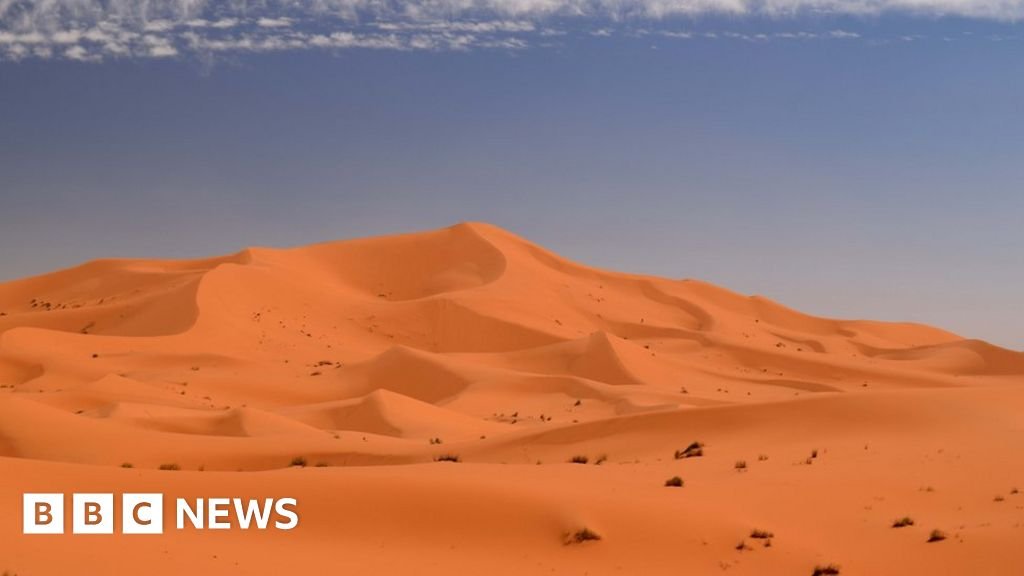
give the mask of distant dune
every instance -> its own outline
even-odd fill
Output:
[[[1024,574],[1024,517],[1024,452],[1024,355],[923,325],[819,318],[702,282],[625,274],[582,266],[490,224],[467,223],[431,232],[343,241],[292,249],[253,248],[225,257],[186,261],[106,260],[0,285],[0,517],[0,571],[35,574],[691,574],[807,575],[818,565],[838,564],[843,575]],[[21,492],[50,490],[296,496],[303,523],[291,533],[173,533],[158,538],[21,536]],[[602,539],[566,545],[565,537],[586,527]],[[703,443],[701,457],[681,457],[691,441]],[[948,533],[946,541],[925,543],[932,528]],[[894,519],[912,516],[913,526],[892,528]],[[459,463],[433,461],[441,455],[459,456]],[[675,475],[683,487],[664,486]]]

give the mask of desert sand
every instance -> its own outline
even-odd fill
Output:
[[[229,256],[189,261],[105,260],[0,286],[0,568],[22,576],[78,574],[671,574],[806,575],[833,563],[843,575],[1024,574],[1024,443],[1024,355],[928,326],[819,318],[705,283],[617,273],[576,264],[493,225],[469,223],[431,232],[334,242],[293,249],[252,248]],[[294,531],[169,531],[161,536],[21,535],[21,493],[46,492],[162,492],[170,497],[210,496],[296,497],[302,521]],[[585,529],[601,539],[578,541],[572,536]],[[683,457],[695,441],[702,455]],[[929,543],[933,529],[947,538]],[[893,527],[904,516],[914,524]]]

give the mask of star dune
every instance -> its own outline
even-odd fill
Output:
[[[175,532],[156,537],[115,535],[102,538],[22,535],[17,521],[0,522],[0,569],[20,574],[109,574],[111,566],[146,574],[267,574],[328,572],[359,574],[808,574],[831,564],[843,574],[1024,574],[1024,555],[1014,543],[1024,534],[1024,387],[1024,355],[925,325],[811,317],[759,296],[742,295],[707,283],[619,273],[573,262],[488,223],[466,223],[435,231],[333,242],[288,249],[250,248],[232,255],[196,260],[101,260],[0,286],[0,518],[19,518],[22,492],[160,492],[177,497],[296,497],[303,522],[285,533]],[[949,537],[929,543],[933,529]]]

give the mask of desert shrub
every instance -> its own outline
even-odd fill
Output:
[[[578,544],[589,541],[598,541],[602,539],[600,535],[588,528],[584,527],[574,532],[570,533],[565,536],[564,542],[566,545],[571,544]]]
[[[133,464],[129,462],[125,462],[121,464],[121,467],[124,468],[128,469],[133,468]]]
[[[773,533],[769,531],[757,529],[751,530],[750,537],[753,539],[770,539],[774,537]]]
[[[570,463],[579,464],[586,464],[589,462],[589,458],[584,455],[577,455],[572,457],[569,461]]]
[[[905,516],[896,520],[892,524],[892,528],[900,528],[914,525],[914,519]]]
[[[694,441],[683,450],[676,450],[674,454],[675,459],[682,459],[703,456],[703,450],[704,444],[698,441]]]
[[[291,461],[290,465],[293,466],[304,467],[307,465],[307,461],[304,457],[300,456],[295,456]]]
[[[744,460],[739,460],[735,462],[734,467],[737,471],[745,471],[747,468],[747,462]]]
[[[461,462],[460,456],[453,454],[443,454],[435,457],[434,460],[436,462],[450,462],[457,463]]]
[[[682,478],[678,476],[674,476],[666,480],[664,485],[667,487],[684,487],[684,482]]]
[[[942,531],[938,529],[931,530],[931,532],[927,541],[928,543],[941,541],[946,539],[947,535]]]
[[[838,565],[832,564],[822,566],[820,565],[815,567],[812,576],[835,576],[840,574],[840,569]]]
[[[180,466],[175,463],[170,463],[168,464],[162,464],[159,466],[159,470],[172,471],[176,471],[180,470]]]

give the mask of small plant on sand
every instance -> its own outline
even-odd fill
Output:
[[[760,454],[758,457],[758,461],[762,461],[760,462],[766,461],[769,459],[768,455],[764,454]]]
[[[602,454],[595,460],[594,464],[596,465],[600,465],[607,461],[608,457],[606,454]]]
[[[774,534],[770,531],[757,529],[753,529],[750,534],[750,538],[755,539],[769,539],[774,538]]]
[[[1005,499],[1005,497],[1001,495],[996,495],[993,499],[994,502],[1003,502]]]
[[[698,441],[694,441],[683,450],[676,450],[674,454],[675,459],[682,459],[694,457],[699,457],[703,456],[703,450],[704,444]]]
[[[678,476],[674,476],[666,480],[664,485],[667,487],[684,487],[684,482],[682,478]]]
[[[128,469],[133,468],[133,464],[129,462],[125,462],[121,464],[121,467],[124,468]]]
[[[168,464],[162,464],[159,466],[159,470],[170,471],[176,471],[180,470],[180,466],[175,463],[170,463]]]
[[[739,460],[735,462],[734,467],[736,470],[742,472],[747,470],[747,462],[744,460]]]
[[[291,461],[290,465],[294,467],[304,467],[307,465],[307,461],[304,457],[300,456],[295,456]]]
[[[743,539],[734,547],[738,551],[744,551],[751,550],[751,549],[746,543]]]
[[[580,544],[589,541],[598,541],[602,539],[600,535],[588,528],[585,527],[570,533],[567,533],[564,538],[564,544],[568,545],[573,544]]]
[[[589,462],[589,458],[584,455],[576,455],[571,458],[568,462],[575,464],[586,464]]]
[[[911,518],[906,516],[895,520],[892,524],[892,528],[900,528],[914,525],[914,520]]]
[[[938,529],[931,530],[931,532],[927,541],[928,543],[941,541],[946,539],[947,535],[942,531]]]
[[[436,462],[450,462],[457,463],[461,462],[460,456],[453,454],[443,454],[435,457],[434,460]]]
[[[429,443],[432,445],[438,445],[442,444],[442,440],[438,437],[433,437],[435,438],[430,438]]]
[[[838,565],[832,564],[822,565],[816,566],[811,576],[835,576],[840,574],[840,569]]]

